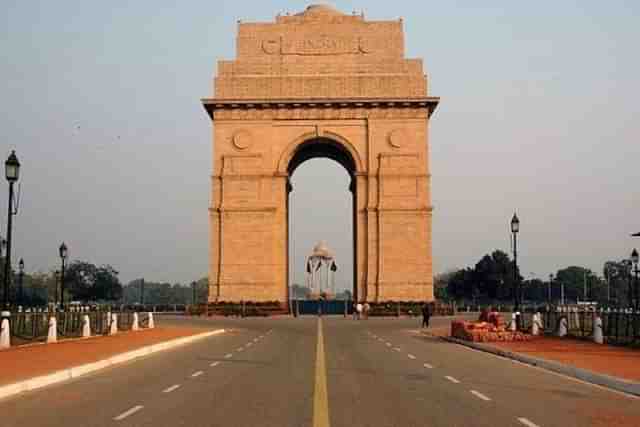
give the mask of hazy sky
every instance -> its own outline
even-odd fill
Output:
[[[144,275],[149,280],[187,282],[206,275],[208,258],[208,221],[211,127],[199,99],[210,95],[216,59],[234,57],[236,21],[271,21],[278,12],[303,10],[308,3],[297,1],[49,1],[3,0],[0,21],[0,93],[2,100],[0,152],[4,157],[14,147],[22,163],[22,201],[14,232],[14,261],[24,256],[28,271],[47,270],[58,265],[57,246],[65,239],[72,257],[115,266],[124,282]],[[520,247],[521,270],[526,277],[532,272],[544,277],[559,267],[581,264],[600,272],[604,260],[627,257],[636,242],[628,234],[640,230],[640,55],[640,3],[633,1],[471,1],[384,1],[333,1],[341,11],[364,10],[367,19],[404,19],[407,56],[424,58],[432,95],[443,97],[431,125],[434,220],[434,264],[436,272],[472,264],[495,247],[509,250],[508,224],[515,208],[521,220]],[[321,235],[342,260],[338,283],[350,285],[351,216],[347,174],[329,160],[312,160],[301,166],[294,176],[293,211],[294,251],[299,258],[306,255]],[[0,192],[2,235],[6,235],[6,181]],[[302,282],[303,263],[297,262],[294,280]],[[319,208],[329,213],[319,218]]]

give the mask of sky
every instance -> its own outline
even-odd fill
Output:
[[[46,271],[58,266],[57,247],[65,240],[72,258],[115,267],[123,283],[143,276],[148,280],[186,283],[206,275],[208,259],[208,213],[212,147],[211,124],[199,101],[211,94],[216,60],[234,58],[236,21],[272,21],[277,13],[302,11],[309,3],[297,1],[68,1],[60,2],[3,0],[0,21],[0,94],[2,98],[0,153],[6,156],[14,148],[22,164],[20,212],[14,219],[13,261],[24,258],[27,271]],[[497,248],[510,251],[509,222],[515,209],[520,219],[519,262],[523,275],[544,277],[567,265],[583,265],[601,274],[604,261],[628,257],[634,245],[640,247],[629,235],[640,230],[640,109],[639,2],[630,1],[420,1],[365,1],[331,2],[343,12],[364,11],[366,19],[404,19],[407,58],[423,58],[432,95],[443,98],[431,121],[434,273],[475,264],[481,256]],[[351,286],[351,203],[346,172],[330,160],[309,160],[295,172],[292,197],[293,281],[303,282],[303,258],[318,240],[325,239],[339,258],[338,287]],[[1,232],[6,235],[7,190],[0,191]],[[321,218],[314,214],[321,208],[331,213]]]

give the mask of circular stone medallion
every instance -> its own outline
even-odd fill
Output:
[[[388,136],[388,142],[391,147],[396,148],[401,148],[405,142],[407,138],[406,132],[402,129],[396,129],[392,131],[391,131]]]
[[[252,144],[252,138],[249,132],[245,130],[242,130],[235,133],[232,139],[232,143],[237,149],[242,150],[249,148]]]

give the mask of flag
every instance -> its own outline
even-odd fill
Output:
[[[311,262],[308,258],[307,263],[306,270],[309,275],[311,272]]]
[[[335,272],[337,270],[337,266],[335,262],[336,261],[332,261],[332,263],[331,268],[330,266],[331,271]]]
[[[316,271],[317,271],[321,268],[322,264],[322,262],[323,261],[319,260],[317,265],[316,267]]]

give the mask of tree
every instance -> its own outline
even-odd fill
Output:
[[[605,283],[608,281],[610,288],[610,293],[611,301],[615,304],[622,307],[627,307],[631,305],[632,298],[631,297],[632,282],[631,275],[631,261],[628,259],[624,259],[620,261],[606,261],[603,268]]]
[[[578,266],[572,266],[559,270],[556,275],[556,281],[560,284],[564,284],[565,301],[573,300],[577,301],[582,300],[593,300],[602,297],[602,282],[600,278],[595,275],[592,271],[586,268]]]
[[[118,278],[118,272],[109,265],[96,266],[90,263],[82,261],[74,261],[69,265],[65,271],[65,284],[66,292],[71,296],[72,300],[87,301],[92,301],[107,300],[111,301],[120,299],[122,295],[122,286]]]

